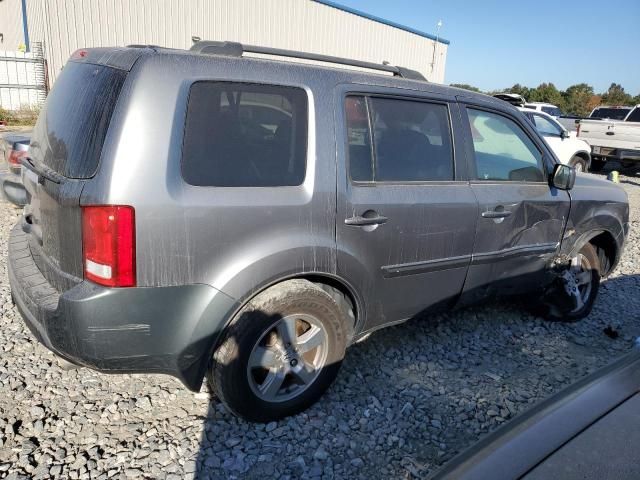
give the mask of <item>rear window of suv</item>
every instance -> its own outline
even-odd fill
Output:
[[[182,155],[182,174],[185,181],[194,186],[241,187],[295,186],[302,184],[305,175],[307,143],[307,95],[303,89],[291,87],[223,82],[202,81],[193,84],[189,95]]]
[[[127,72],[109,67],[85,63],[67,62],[49,95],[35,127],[31,144],[31,156],[63,176],[81,179],[90,178],[95,174],[110,121]]]
[[[603,107],[599,108],[596,108],[592,113],[589,118],[605,119],[618,120],[623,120],[631,110],[630,108],[612,108]]]

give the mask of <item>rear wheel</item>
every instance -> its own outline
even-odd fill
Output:
[[[235,414],[251,421],[267,422],[300,412],[316,402],[334,380],[339,370],[346,348],[345,324],[350,317],[332,295],[317,285],[306,280],[296,279],[283,282],[261,293],[240,311],[225,333],[215,352],[208,378],[211,387],[220,400]]]
[[[550,320],[568,322],[574,322],[587,316],[591,311],[599,290],[600,280],[600,261],[596,249],[588,242],[577,254],[572,257],[570,265],[557,280],[545,297],[545,307],[543,315]]]
[[[599,172],[603,170],[606,163],[606,162],[598,158],[593,158],[590,165],[590,171],[595,172]]]
[[[573,168],[574,167],[577,172],[584,172],[587,170],[587,166],[586,162],[583,158],[576,155],[571,159],[570,164]]]

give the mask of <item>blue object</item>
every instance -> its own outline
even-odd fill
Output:
[[[341,5],[329,0],[312,0],[318,3],[323,4],[364,18],[396,28],[436,41],[446,45],[450,45],[450,41],[442,38],[438,36],[417,30],[410,27],[393,22],[352,8]]]
[[[26,49],[26,52],[30,52],[30,42],[28,29],[27,12],[26,0],[21,0],[22,6],[22,13],[23,25],[24,41]]]

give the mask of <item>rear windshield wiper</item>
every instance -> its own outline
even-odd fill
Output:
[[[45,165],[43,164],[36,165],[32,158],[26,156],[22,157],[20,161],[22,165],[35,173],[39,176],[39,182],[40,178],[44,178],[56,184],[60,184],[64,178],[64,177]]]

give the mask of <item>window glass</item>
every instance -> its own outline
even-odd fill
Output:
[[[542,154],[522,129],[513,121],[498,114],[472,109],[467,110],[473,141],[477,178],[481,180],[520,181],[544,181]]]
[[[374,177],[375,181],[432,181],[453,179],[453,158],[448,109],[446,105],[403,100],[380,98],[371,98],[370,101],[375,149],[375,166]]]
[[[634,122],[640,122],[640,107],[636,108],[628,115],[627,121]]]
[[[346,110],[348,155],[350,176],[353,181],[373,181],[373,169],[372,152],[368,116],[368,112],[365,98],[360,96],[351,96],[346,98],[345,106]]]
[[[548,114],[549,115],[557,117],[562,115],[562,114],[561,110],[557,107],[547,107],[543,106],[541,109],[543,112]]]
[[[591,114],[589,118],[605,119],[618,120],[623,120],[629,113],[632,108],[597,107]]]
[[[307,122],[307,97],[302,89],[286,87],[222,82],[197,82],[192,85],[189,97],[183,150],[182,173],[185,180],[192,185],[205,186],[234,187],[295,186],[303,182],[306,164]]]
[[[543,135],[552,135],[559,136],[561,133],[560,127],[553,122],[546,118],[541,115],[533,115],[534,119],[535,126],[537,131]]]
[[[92,177],[97,169],[110,121],[127,73],[113,68],[85,63],[68,62],[58,78],[40,114],[31,139],[31,155],[56,172],[67,177],[83,179]]]

